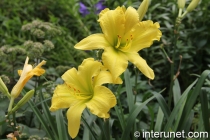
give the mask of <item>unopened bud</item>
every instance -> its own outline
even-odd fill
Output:
[[[187,8],[187,12],[190,12],[195,9],[198,4],[200,1],[201,0],[192,0],[188,7]]]
[[[139,15],[139,20],[141,21],[142,20],[144,16],[147,11],[149,4],[149,0],[143,0],[143,1],[139,7],[137,11]]]
[[[30,100],[34,93],[34,90],[29,90],[31,91],[27,92],[25,96],[23,96],[23,98],[18,102],[14,108],[12,108],[11,112],[14,112],[21,107]]]
[[[1,92],[7,96],[9,99],[10,97],[10,95],[7,88],[5,84],[2,80],[0,76],[0,92]]]
[[[184,9],[186,1],[187,0],[178,0],[177,3],[179,8]]]

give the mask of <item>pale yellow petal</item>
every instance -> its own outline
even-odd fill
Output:
[[[113,48],[110,47],[105,49],[102,55],[102,58],[105,68],[106,66],[111,73],[115,81],[126,69],[128,64],[127,57],[122,52],[118,51]]]
[[[22,70],[18,70],[18,75],[21,76],[22,72]]]
[[[24,65],[23,70],[18,70],[18,75],[19,73],[20,77],[18,81],[14,87],[13,88],[11,92],[11,96],[15,98],[17,98],[25,85],[28,81],[30,79],[35,75],[38,76],[42,75],[45,71],[43,68],[40,67],[46,63],[46,61],[43,61],[40,63],[33,69],[32,65],[28,64],[29,58],[27,57]]]
[[[71,137],[71,138],[75,138],[77,135],[79,131],[80,126],[80,122],[82,113],[86,106],[83,102],[81,102],[79,103],[74,106],[70,107],[70,110],[69,108],[67,112],[68,126],[68,131]]]
[[[138,53],[126,53],[127,56],[129,61],[133,63],[144,75],[150,79],[154,79],[154,71],[150,68],[145,60],[141,57],[140,57]]]
[[[98,116],[98,117],[105,118],[109,118],[109,113],[108,113],[110,109],[116,105],[116,98],[112,92],[107,88],[103,86],[96,86],[94,90],[94,94],[93,98],[90,101],[86,103],[87,107],[91,112],[92,113]]]
[[[125,28],[125,14],[122,7],[118,7],[114,10],[108,10],[101,15],[98,21],[99,21],[101,27],[106,39],[109,43],[110,45],[114,47],[117,43],[118,39],[118,36],[123,36]]]
[[[41,69],[41,66],[46,64],[46,61],[43,60],[42,62],[37,65],[34,69],[32,69],[32,65],[26,64],[28,65],[24,66],[25,70],[24,68],[23,71],[21,73],[21,78],[23,76],[30,77],[29,80],[32,76],[37,75],[35,76],[40,76],[45,73],[45,71],[42,67]]]
[[[36,75],[36,76],[40,76],[45,73],[45,70],[41,68],[33,68],[35,69],[31,70],[29,74],[33,76]]]
[[[68,108],[73,105],[77,103],[78,101],[75,97],[73,92],[72,94],[72,90],[65,84],[61,84],[63,85],[58,85],[54,91],[53,98],[52,96],[50,111],[55,111],[59,109]]]
[[[106,8],[102,10],[99,14],[99,18],[103,16],[108,10],[109,12],[109,8]]]
[[[125,33],[129,32],[139,21],[139,16],[136,10],[137,9],[135,9],[132,7],[128,7],[125,13],[125,20],[126,18],[125,27]]]
[[[91,87],[91,91],[93,94],[93,84],[92,86],[93,82],[92,81],[94,76],[98,75],[100,71],[103,66],[101,63],[101,62],[96,61],[92,58],[87,58],[89,59],[84,59],[82,63],[78,68],[78,70],[79,74],[78,72],[79,77],[82,77],[80,78],[86,82],[83,83],[83,87],[84,86],[90,89]]]
[[[106,39],[105,38],[103,34],[101,34],[97,33],[99,34],[93,34],[85,38],[78,43],[74,46],[76,49],[85,50],[102,49],[103,49],[108,46],[110,46]]]
[[[25,61],[23,69],[21,73],[21,75],[25,75],[30,71],[33,69],[32,65],[28,64],[29,58],[28,56],[27,56]]]
[[[28,73],[30,73],[33,69],[32,65],[28,64],[24,65],[24,67],[22,71],[20,76],[22,77],[26,77],[24,76],[28,75]]]
[[[89,59],[84,59],[82,63],[78,68],[78,72],[75,68],[73,68],[69,70],[63,74],[62,78],[65,82],[69,84],[74,85],[74,89],[75,88],[80,91],[87,94],[92,94],[93,92],[92,78],[97,75],[100,71],[101,67],[102,69],[102,64],[100,62],[96,61],[92,58],[87,58]]]
[[[109,71],[102,71],[96,76],[95,76],[93,80],[94,80],[94,86],[99,86],[106,83],[121,84],[122,84],[122,81],[120,77],[119,76],[116,80],[114,79],[113,78],[113,77]]]
[[[23,69],[23,71],[21,73],[20,81],[22,81],[22,84],[25,85],[28,81],[30,79],[35,75],[36,76],[40,76],[45,73],[45,70],[42,68],[40,67],[46,63],[46,61],[43,61],[37,65],[33,70],[31,65],[26,65],[28,66],[24,67],[26,69]]]
[[[148,47],[150,47],[152,44],[154,40],[158,40],[159,42],[161,35],[162,37],[162,34],[160,30],[159,31],[159,27],[160,27],[158,23],[154,23],[151,21],[145,21],[141,22],[138,22],[140,23],[136,25],[134,29],[131,33],[133,36],[132,45],[129,51],[132,52],[137,52],[142,49]]]
[[[75,68],[71,68],[71,69],[67,71],[62,75],[62,79],[68,84],[71,84],[73,87],[74,88],[77,90],[81,90],[80,91],[85,93],[89,91],[89,88],[82,86],[84,85],[86,81],[85,81],[80,77],[78,76],[78,72]]]

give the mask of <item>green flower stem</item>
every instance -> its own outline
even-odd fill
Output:
[[[12,108],[14,101],[15,98],[13,97],[11,97],[8,109],[8,114],[12,109]]]
[[[111,140],[110,129],[109,119],[104,119],[104,129],[106,133],[107,137],[107,139],[105,140]]]
[[[122,129],[123,131],[125,128],[125,118],[124,118],[122,105],[120,99],[120,90],[122,86],[123,85],[119,85],[116,92],[116,95],[118,106],[116,106],[114,107],[117,112],[119,111],[119,115],[117,115],[119,119]],[[118,108],[119,105],[119,110]]]
[[[91,34],[90,30],[88,29],[80,18],[77,19],[77,20],[79,23],[82,28],[83,26],[84,31],[89,35]]]
[[[175,24],[174,34],[173,43],[174,41],[173,49],[172,62],[176,61],[175,60],[175,55],[177,47],[177,41],[179,29],[179,26],[181,22],[181,17],[177,17]],[[170,110],[171,106],[173,93],[172,88],[173,90],[174,80],[174,63],[171,63],[171,67],[170,74],[171,74],[170,78],[171,82],[170,80],[169,96],[168,105]]]
[[[168,61],[171,63],[173,63],[173,62],[169,57],[164,48],[162,44],[160,47]]]
[[[30,91],[25,94],[27,95],[24,95],[22,99],[14,106],[15,107],[11,109],[9,113],[8,111],[8,114],[13,113],[19,109],[21,107],[29,101],[27,100],[30,100],[34,93],[34,90],[30,90]]]
[[[179,18],[182,14],[182,8],[179,8],[179,12],[178,16]]]
[[[14,126],[13,124],[13,129],[16,130],[16,113],[14,112],[12,114],[13,120]]]
[[[183,18],[188,12],[189,11],[185,11],[181,16],[180,18]]]
[[[136,103],[137,93],[137,82],[138,74],[138,70],[139,69],[135,68],[135,81],[134,94],[135,95],[134,98],[134,105]]]

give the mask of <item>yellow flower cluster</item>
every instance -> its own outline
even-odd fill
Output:
[[[153,23],[151,20],[147,21],[141,21],[147,10],[149,4],[149,0],[144,0],[138,10],[138,11],[132,7],[124,8],[126,7],[118,7],[113,10],[107,8],[100,12],[98,21],[101,27],[103,33],[92,34],[75,45],[76,49],[86,50],[99,49],[103,49],[104,51],[102,55],[102,63],[91,58],[85,59],[77,69],[73,68],[65,72],[62,76],[64,82],[62,85],[58,85],[55,90],[52,99],[52,104],[50,108],[51,111],[55,111],[62,108],[69,108],[67,112],[68,124],[68,131],[71,137],[75,138],[79,131],[81,116],[84,109],[89,108],[90,112],[102,118],[109,118],[109,110],[116,105],[116,98],[110,89],[102,85],[106,83],[119,84],[123,83],[119,76],[125,71],[128,65],[128,61],[132,62],[144,75],[151,79],[154,79],[154,72],[147,64],[145,60],[137,52],[152,45],[154,39],[159,41],[162,34],[159,29],[160,27],[158,23]]]

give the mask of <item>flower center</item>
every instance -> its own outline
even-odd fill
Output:
[[[68,83],[65,83],[71,92],[70,91],[71,95],[73,95],[76,99],[81,100],[88,100],[92,98],[92,94],[86,93],[85,91],[85,93],[80,91],[77,87]]]
[[[124,52],[128,51],[130,48],[132,44],[133,37],[132,33],[130,36],[126,37],[125,36],[123,40],[122,38],[119,34],[117,37],[118,37],[118,41],[116,46],[115,47],[115,48],[120,50]]]

